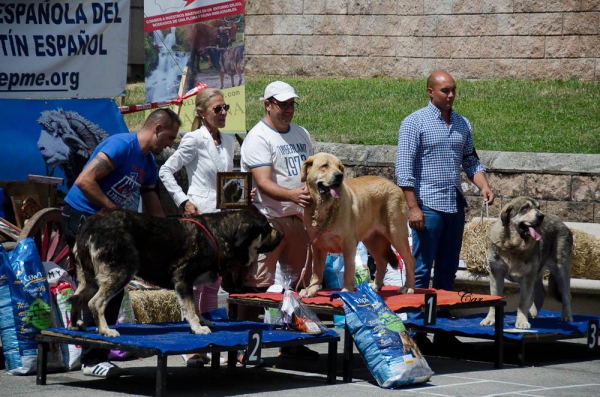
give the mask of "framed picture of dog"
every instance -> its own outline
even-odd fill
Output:
[[[249,172],[219,172],[217,175],[217,208],[222,209],[241,209],[252,205],[250,196],[250,192],[252,187],[252,174]]]

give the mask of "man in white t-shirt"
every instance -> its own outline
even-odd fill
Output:
[[[252,173],[254,186],[258,189],[253,203],[269,220],[273,226],[284,234],[284,239],[274,251],[260,256],[257,262],[253,264],[249,274],[244,283],[244,290],[248,292],[263,292],[274,283],[276,267],[278,261],[284,276],[295,287],[301,277],[302,269],[307,267],[303,280],[309,282],[312,271],[312,257],[310,253],[309,240],[303,225],[303,209],[310,201],[310,196],[305,185],[301,180],[301,166],[306,159],[314,153],[308,130],[292,122],[297,105],[295,101],[298,96],[292,86],[282,81],[274,81],[266,87],[264,95],[265,116],[248,133],[241,148],[241,169]],[[255,320],[259,314],[250,307],[240,306],[237,318]],[[292,352],[282,349],[281,355],[307,356],[305,358],[318,358],[318,354],[303,346],[300,352]]]

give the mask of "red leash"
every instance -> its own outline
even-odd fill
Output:
[[[194,223],[204,230],[207,235],[209,236],[213,243],[218,257],[218,247],[215,239],[211,233],[210,233],[206,227],[196,220],[191,218],[181,218],[185,221],[186,221]]]

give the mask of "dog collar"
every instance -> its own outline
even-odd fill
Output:
[[[210,238],[212,242],[217,253],[218,255],[218,247],[215,239],[211,233],[210,233],[206,227],[196,220],[191,218],[181,218],[185,221],[186,221],[194,223],[204,230],[205,232]]]

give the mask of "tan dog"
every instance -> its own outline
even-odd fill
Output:
[[[504,278],[519,283],[520,293],[515,328],[529,329],[528,312],[532,319],[536,317],[543,304],[545,293],[543,282],[544,272],[549,269],[551,276],[549,280],[550,291],[562,304],[562,321],[572,321],[570,287],[570,278],[573,244],[572,232],[556,215],[541,213],[537,200],[527,197],[517,197],[508,203],[501,211],[500,218],[490,226],[490,246],[487,254],[491,295],[502,295],[504,288]],[[491,308],[486,318],[480,323],[484,326],[492,326],[495,322],[495,309]]]
[[[326,153],[318,153],[306,160],[302,166],[301,180],[306,183],[313,203],[304,209],[304,224],[312,244],[313,260],[313,273],[309,287],[301,292],[301,296],[308,297],[316,295],[322,282],[327,253],[343,253],[345,270],[343,291],[354,291],[356,247],[361,240],[375,260],[377,270],[373,287],[378,291],[383,285],[383,280],[388,263],[397,268],[398,262],[390,244],[398,251],[404,260],[406,268],[406,283],[399,292],[406,293],[414,293],[414,259],[411,253],[408,240],[407,213],[406,202],[402,190],[392,182],[382,177],[368,176],[348,179],[344,179],[344,166],[337,157]]]

